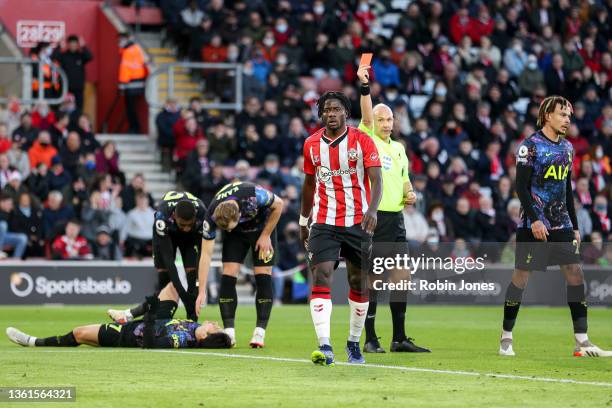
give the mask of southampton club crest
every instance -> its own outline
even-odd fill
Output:
[[[356,150],[351,148],[351,149],[348,150],[348,160],[351,161],[356,161],[358,158],[358,154]]]

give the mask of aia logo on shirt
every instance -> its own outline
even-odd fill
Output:
[[[348,160],[351,161],[357,161],[358,159],[358,154],[356,150],[354,149],[349,149],[348,152]]]

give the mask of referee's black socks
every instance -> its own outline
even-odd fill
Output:
[[[518,314],[522,299],[524,289],[519,288],[515,286],[513,282],[510,282],[507,289],[505,298],[504,309],[503,330],[510,333],[513,329]]]
[[[35,347],[74,347],[79,345],[72,331],[70,332],[62,336],[55,336],[44,338],[37,338],[35,341]]]
[[[377,306],[377,291],[373,290],[369,290],[369,304],[367,313],[365,323],[366,342],[377,339],[375,328],[375,321]]]
[[[237,305],[237,297],[236,284],[238,278],[222,274],[219,295],[219,301],[220,311],[224,327],[225,328],[234,328],[234,324]]]
[[[271,275],[263,274],[255,274],[256,296],[255,300],[256,306],[256,312],[257,318],[256,327],[266,329],[270,316],[273,303],[273,285]]]
[[[398,292],[392,292],[390,295],[390,304],[389,304],[391,313],[393,330],[393,335],[392,340],[395,342],[400,342],[406,339],[405,328],[405,317],[407,306],[407,292],[403,291]]]

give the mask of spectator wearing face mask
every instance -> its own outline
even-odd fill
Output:
[[[599,232],[603,235],[608,235],[612,230],[611,220],[609,214],[608,204],[607,200],[605,196],[600,194],[596,196],[593,206],[591,216],[593,223],[593,230]]]
[[[279,157],[273,154],[269,154],[266,158],[264,162],[264,169],[260,171],[257,175],[257,179],[265,180],[275,193],[280,195],[280,192],[285,189],[286,185],[286,181],[284,176],[280,170],[280,166]]]
[[[522,95],[527,96],[531,96],[534,89],[540,86],[544,86],[544,76],[538,65],[537,58],[535,55],[532,54],[528,56],[526,68],[522,71],[518,78],[518,84]]]
[[[511,48],[506,49],[503,59],[504,67],[507,69],[511,76],[516,78],[519,77],[522,72],[527,64],[528,57],[526,52],[524,51],[522,41],[518,39],[515,39],[512,44]]]
[[[56,118],[54,112],[50,110],[48,104],[45,102],[40,102],[36,104],[34,109],[32,113],[32,126],[40,130],[46,130],[50,129],[52,125],[56,122]]]
[[[435,228],[436,234],[442,241],[446,242],[450,242],[454,237],[453,223],[445,216],[444,207],[439,203],[433,203],[430,207],[428,213],[428,223],[431,227]],[[430,233],[428,233],[429,238]]]

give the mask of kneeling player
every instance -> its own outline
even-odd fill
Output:
[[[201,324],[188,320],[173,320],[172,318],[177,307],[178,294],[170,285],[160,292],[159,297],[147,299],[147,311],[143,320],[134,320],[124,325],[114,324],[95,324],[77,327],[62,336],[53,336],[45,338],[39,338],[28,335],[12,327],[7,328],[6,333],[10,340],[19,345],[34,347],[74,347],[84,344],[103,347],[134,347],[157,348],[228,348],[232,345],[229,337],[222,331],[216,322],[205,322]]]
[[[579,249],[580,239],[571,183],[571,170],[574,153],[572,144],[564,138],[570,125],[571,105],[564,97],[552,96],[543,100],[539,109],[537,124],[542,128],[522,142],[517,151],[517,165],[516,188],[521,203],[523,220],[517,231],[515,269],[506,293],[502,334],[500,342],[499,355],[514,356],[512,331],[518,314],[524,290],[532,270],[545,271],[548,265],[559,265],[567,283],[567,298],[573,322],[575,341],[574,356],[612,356],[612,352],[602,350],[590,342],[587,333],[587,307],[585,293],[584,275],[580,265]]]
[[[259,348],[264,346],[265,331],[270,317],[273,299],[273,290],[271,272],[275,261],[276,227],[282,211],[283,203],[279,197],[259,186],[249,182],[235,182],[225,186],[216,193],[208,208],[203,227],[202,253],[199,265],[199,294],[196,303],[196,311],[198,315],[206,297],[206,286],[201,284],[206,281],[210,266],[217,226],[224,231],[222,253],[223,270],[219,295],[219,305],[225,331],[235,345],[235,329],[234,323],[237,305],[236,283],[241,264],[249,252],[252,254],[256,289],[256,307],[257,323],[249,346]]]
[[[202,230],[206,208],[203,202],[188,192],[168,191],[163,197],[155,213],[155,221],[153,231],[153,255],[155,268],[158,272],[158,285],[157,290],[161,290],[168,286],[174,286],[184,304],[188,318],[195,321],[197,317],[195,313],[195,299],[197,295],[196,281],[197,275],[196,269],[198,264],[203,231]],[[123,324],[143,315],[145,305],[141,304],[133,308],[125,310],[108,309],[108,314],[116,323]],[[175,263],[177,249],[180,249],[183,264],[185,269],[188,286],[186,290],[182,286]],[[200,281],[200,285],[206,286],[206,279]]]

